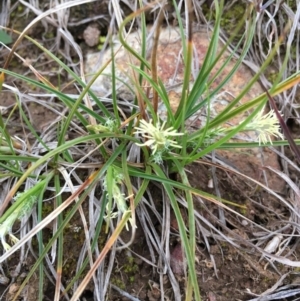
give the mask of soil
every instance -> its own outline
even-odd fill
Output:
[[[289,273],[279,286],[300,284],[299,271],[283,264],[268,262],[264,257],[260,262],[260,256],[255,250],[249,251],[246,245],[242,248],[236,248],[230,243],[218,238],[216,232],[211,230],[207,225],[203,224],[204,231],[198,235],[196,257],[197,274],[202,300],[213,301],[249,300],[271,288],[284,274]],[[150,266],[151,258],[147,240],[143,229],[138,222],[135,238],[130,248],[116,253],[111,280],[112,285],[106,300],[141,300],[150,301],[161,300],[163,293],[165,300],[175,300],[172,288],[167,276],[162,273],[159,267]],[[235,204],[246,205],[246,209],[238,209],[233,205],[228,206],[241,213],[251,221],[268,228],[276,228],[288,213],[275,198],[246,179],[225,168],[217,168],[216,173],[220,195]],[[244,227],[237,226],[237,218],[234,214],[226,213],[227,226],[231,232],[225,230],[219,218],[219,207],[208,201],[195,198],[194,203],[196,211],[203,216],[218,230],[234,239],[236,234],[254,243],[259,241],[249,223],[245,220]],[[64,234],[64,249],[69,252],[64,266],[67,272],[63,273],[63,282],[66,286],[75,274],[76,263],[84,240],[84,233],[80,230],[81,218],[77,213],[72,219]],[[171,211],[170,225],[172,234],[170,244],[170,265],[180,286],[180,292],[184,300],[186,282],[185,271],[185,262],[179,237],[177,223],[174,215]],[[57,117],[54,113],[43,105],[28,100],[23,106],[24,110],[35,130],[39,132]],[[187,167],[190,183],[194,187],[213,194],[215,188],[209,188],[213,168],[205,161]],[[54,70],[48,78],[54,85],[58,84],[58,68],[50,59],[37,52],[36,47],[24,40],[19,48],[23,57],[33,61],[38,57],[41,71]],[[18,275],[9,276],[9,285],[0,285],[0,295],[5,300],[11,300],[15,292],[35,261],[34,257],[30,252]],[[20,116],[19,112],[14,112],[8,121],[7,128],[10,134],[25,138],[30,143],[34,137],[28,136],[29,132]],[[71,27],[71,31],[84,53],[97,49],[86,45],[83,39],[84,30],[90,23]],[[16,101],[15,95],[1,91],[0,105],[7,107],[8,111],[3,114],[5,120],[11,112]],[[27,300],[37,300],[37,275],[34,275],[27,288]],[[25,93],[39,93],[38,89],[33,91],[30,85],[8,77],[5,84],[16,85]],[[75,14],[85,13],[89,17],[97,16],[98,10],[107,15],[107,11],[95,6],[86,6],[83,11],[74,10]],[[28,74],[28,68],[20,63],[15,57],[8,69],[21,74]],[[19,257],[16,253],[1,267],[9,274],[19,262]],[[152,188],[154,203],[158,211],[162,211],[161,192],[154,183]],[[45,285],[44,300],[53,300],[55,284],[48,281]],[[41,41],[45,29],[37,26],[36,30],[30,32],[32,38]],[[82,300],[93,300],[93,284],[85,289]],[[149,213],[156,232],[162,231],[161,224],[153,213]],[[100,21],[95,22],[102,34],[106,33],[107,23]],[[299,138],[299,125],[293,122],[292,127],[295,138]],[[17,23],[16,18],[12,18],[11,23],[17,29],[25,28],[25,24]],[[131,233],[124,231],[120,236],[125,241],[129,241]],[[298,247],[289,258],[300,258],[300,251]],[[8,53],[2,50],[0,57],[1,66]],[[300,178],[296,171],[291,169],[291,179]],[[51,227],[46,232],[45,241],[51,237]],[[282,189],[281,193],[284,198],[289,198],[288,192]],[[87,219],[88,217],[88,206],[82,205]],[[55,34],[55,30],[50,26],[47,34]],[[63,74],[60,82],[67,83],[68,79]],[[131,299],[125,295],[125,291],[138,299]],[[66,88],[63,92],[72,93],[74,88]],[[287,149],[288,156],[294,161],[293,154]],[[160,290],[160,282],[164,283],[164,293]],[[280,300],[296,300],[297,296],[292,299],[281,298]],[[182,214],[186,216],[187,212],[182,208]],[[86,18],[78,15],[77,20]],[[104,241],[107,235],[103,231]],[[296,242],[292,240],[290,248]],[[36,242],[32,241],[34,250]],[[6,290],[5,297],[1,294]],[[99,242],[100,247],[105,242]],[[287,233],[292,229],[287,229]]]

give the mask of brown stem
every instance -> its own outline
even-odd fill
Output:
[[[154,84],[158,84],[157,65],[157,50],[159,41],[160,31],[160,30],[164,15],[163,12],[163,7],[159,12],[156,28],[154,35],[152,52],[151,55],[151,66],[152,80],[156,83]],[[157,91],[153,87],[153,108],[156,115],[158,108],[158,95]]]

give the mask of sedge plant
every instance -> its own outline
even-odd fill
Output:
[[[128,249],[133,241],[137,228],[142,227],[148,242],[153,264],[162,266],[164,272],[159,276],[162,299],[164,292],[163,274],[167,274],[174,292],[174,300],[182,300],[180,288],[168,261],[169,247],[157,241],[158,233],[150,219],[148,209],[155,207],[151,195],[151,184],[159,187],[165,212],[173,211],[177,221],[179,234],[186,262],[185,300],[201,300],[201,296],[196,265],[196,242],[199,238],[197,224],[204,219],[195,211],[194,198],[206,199],[224,210],[242,217],[234,208],[247,209],[243,206],[192,187],[186,169],[188,165],[201,159],[220,148],[231,148],[272,146],[274,137],[279,140],[276,145],[286,145],[274,111],[264,112],[268,95],[263,94],[243,105],[239,105],[239,101],[251,88],[273,59],[281,41],[276,44],[264,63],[253,78],[240,93],[225,109],[212,119],[208,115],[204,126],[192,131],[185,122],[202,108],[210,108],[210,101],[230,79],[246,57],[254,37],[258,12],[255,4],[249,4],[244,17],[221,51],[218,50],[224,1],[214,1],[214,26],[209,47],[201,69],[191,85],[191,75],[193,58],[192,1],[185,1],[185,26],[180,15],[181,7],[173,0],[173,5],[180,30],[185,71],[179,104],[175,112],[171,109],[167,88],[157,76],[155,61],[157,47],[154,43],[151,63],[146,58],[146,29],[145,12],[151,8],[158,11],[158,20],[162,20],[163,8],[155,3],[145,7],[140,0],[140,8],[124,20],[118,15],[120,42],[131,57],[138,60],[140,65],[131,64],[132,74],[131,78],[135,100],[124,108],[118,101],[116,87],[122,80],[116,74],[114,56],[118,49],[112,49],[112,58],[101,67],[88,84],[56,56],[30,37],[25,37],[66,71],[80,89],[79,95],[73,96],[65,93],[47,80],[32,66],[36,79],[13,72],[6,67],[1,69],[1,82],[6,77],[11,76],[43,90],[57,99],[53,106],[58,120],[41,134],[33,128],[22,105],[22,100],[29,96],[23,93],[18,94],[17,106],[23,121],[36,139],[31,148],[31,152],[16,147],[15,141],[8,133],[8,127],[0,115],[1,145],[5,145],[7,151],[0,154],[3,176],[15,178],[14,186],[7,184],[10,190],[2,202],[0,222],[0,236],[4,251],[0,259],[0,264],[20,248],[25,248],[32,238],[37,240],[37,259],[15,296],[14,301],[35,273],[39,273],[39,300],[43,300],[43,287],[47,268],[55,282],[54,301],[66,296],[72,301],[77,301],[92,278],[95,287],[94,300],[105,300],[108,290],[116,250]],[[75,272],[68,283],[63,283],[65,251],[64,238],[69,225],[76,214],[80,215],[82,223],[82,244]],[[218,72],[222,73],[237,50],[241,49],[233,68],[217,86],[213,86],[214,79],[210,75],[216,64],[246,22],[248,27],[233,52]],[[107,66],[111,66],[112,95],[108,107],[91,89],[92,84]],[[141,25],[141,53],[137,52],[126,43],[126,26],[135,18],[139,18]],[[37,213],[34,218],[34,226],[18,240],[12,232],[16,220],[27,218],[35,207]],[[300,74],[296,73],[285,81],[276,83],[269,91],[273,96],[300,82]],[[240,132],[257,131],[257,141],[247,142],[233,142],[232,138]],[[225,126],[230,120],[250,110],[249,115],[237,125]],[[53,228],[53,235],[47,242],[43,242],[43,229],[51,223]],[[130,242],[121,241],[122,230],[132,232]],[[163,103],[166,110],[166,117],[162,118],[158,110],[158,102]],[[53,209],[45,216],[44,212],[48,202],[53,202]],[[164,229],[170,228],[170,223],[162,218],[158,218]],[[152,90],[152,100],[144,87],[146,82]],[[72,130],[78,135],[70,140],[66,138]],[[170,238],[170,230],[163,233],[166,243]],[[8,234],[15,244],[8,245],[5,239]],[[188,214],[186,223],[182,213],[184,208]],[[117,13],[119,3],[112,1]],[[52,144],[47,141],[47,135],[53,137]],[[88,203],[88,211],[84,211],[83,203]],[[61,108],[67,108],[65,115],[61,113]],[[154,36],[159,40],[159,29]],[[30,188],[23,184],[31,182]],[[212,227],[213,231],[220,233],[218,229]],[[159,259],[155,260],[155,251]],[[177,174],[176,181],[172,175]]]

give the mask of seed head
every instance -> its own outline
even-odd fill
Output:
[[[167,150],[171,147],[178,148],[182,148],[171,138],[178,136],[182,136],[184,133],[179,133],[172,127],[164,129],[166,122],[164,122],[161,126],[159,122],[155,125],[152,124],[152,119],[148,122],[144,120],[140,120],[140,126],[136,128],[135,134],[140,134],[147,140],[143,143],[137,143],[138,146],[149,146],[152,151],[153,156],[157,151],[162,150],[162,151]]]

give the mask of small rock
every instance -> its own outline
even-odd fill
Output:
[[[208,292],[207,299],[207,301],[216,301],[217,299],[216,300],[216,296],[213,292],[209,291],[211,292]]]
[[[249,224],[247,220],[242,220],[242,224],[243,226],[247,226]]]
[[[88,26],[84,31],[83,36],[84,39],[86,44],[91,47],[96,46],[99,42],[100,33],[99,29],[96,28],[92,26]]]
[[[170,259],[170,265],[172,270],[175,275],[182,276],[184,275],[185,266],[186,264],[183,251],[182,245],[179,243],[171,250]]]

